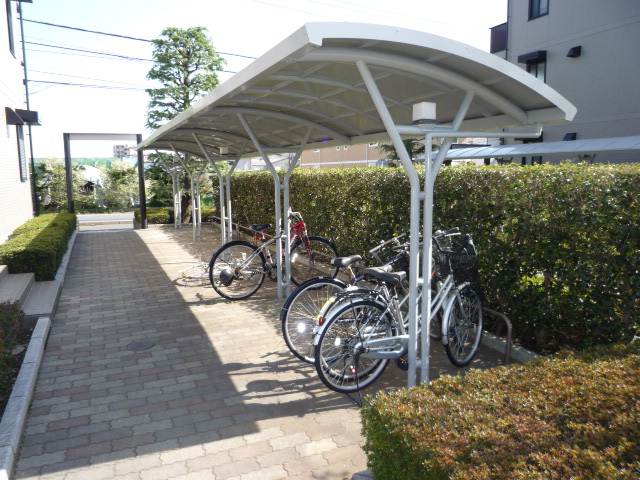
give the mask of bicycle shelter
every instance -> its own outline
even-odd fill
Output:
[[[422,327],[419,339],[418,318],[430,317],[431,247],[433,188],[436,176],[453,141],[458,137],[522,138],[540,136],[542,123],[572,120],[577,109],[557,92],[519,67],[491,54],[452,40],[422,32],[386,26],[350,23],[311,23],[304,26],[140,143],[138,149],[171,150],[213,161],[261,156],[274,179],[276,224],[281,227],[284,213],[283,235],[288,235],[289,178],[303,150],[390,140],[397,151],[410,183],[410,310],[408,386],[416,385],[418,370],[421,382],[428,381],[430,340],[428,325]],[[403,137],[424,137],[426,146],[435,138],[443,138],[443,143],[436,157],[425,164],[425,177],[423,185],[402,141]],[[295,157],[281,182],[269,159],[270,153],[294,153]],[[290,253],[285,251],[286,280],[282,280],[281,250],[276,255],[278,262],[278,295],[289,291]],[[218,172],[222,205],[230,228],[229,173],[225,178]],[[526,132],[505,132],[501,128],[529,126]],[[426,278],[418,278],[420,257]],[[420,229],[425,233],[420,248]]]

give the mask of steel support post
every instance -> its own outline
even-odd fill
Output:
[[[145,184],[144,165],[144,152],[141,150],[137,152],[137,157],[138,165],[137,165],[139,185],[139,197],[140,219],[140,223],[142,230],[147,228],[146,194]],[[142,143],[142,134],[136,134],[136,140],[137,144]]]
[[[277,290],[278,298],[283,298],[283,287],[290,282],[290,278],[283,279],[282,270],[282,265],[283,251],[282,244],[288,245],[288,231],[284,231],[282,227],[281,194],[281,183],[279,177],[268,156],[243,115],[239,112],[238,117],[248,135],[251,139],[256,149],[265,163],[274,180],[275,198],[275,214],[276,236],[282,237],[276,243],[277,282]]]
[[[193,136],[202,151],[204,156],[214,170],[218,178],[219,184],[220,213],[222,245],[232,240],[232,225],[230,199],[230,178],[231,174],[239,162],[241,155],[235,159],[233,164],[226,176],[221,173],[216,164],[216,161],[207,151],[196,133],[192,133]]]
[[[70,133],[64,133],[63,136],[65,163],[66,187],[68,210],[69,213],[75,213],[75,207],[73,191],[72,174],[72,165],[70,143]]]
[[[203,171],[205,166],[204,161],[200,166],[196,163],[191,165],[191,169],[187,161],[182,159],[176,148],[171,143],[170,145],[180,163],[189,176],[191,188],[191,199],[192,213],[191,215],[193,231],[193,241],[200,241],[201,237],[201,223],[200,200],[200,183],[199,178]],[[192,170],[195,166],[196,171]]]
[[[283,185],[284,187],[284,205],[285,223],[284,228],[286,232],[290,232],[290,221],[288,213],[290,209],[290,178],[293,171],[297,165],[301,156],[302,152],[307,143],[313,130],[310,126],[297,152],[295,152],[293,159],[289,165],[284,177]],[[286,291],[286,296],[289,296],[291,292],[291,272],[290,249],[289,241],[285,245],[285,275],[286,281],[285,285]]]
[[[172,183],[173,200],[174,210],[174,226],[177,230],[181,225],[181,204],[180,200],[181,198],[179,184],[179,167],[169,166],[162,158],[160,153],[156,149],[156,153],[158,153],[160,162],[164,167],[167,172],[171,175]]]

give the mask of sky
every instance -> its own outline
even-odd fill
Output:
[[[195,26],[206,27],[216,49],[227,62],[225,69],[219,76],[221,84],[305,24],[311,22],[356,22],[389,25],[423,31],[453,39],[489,51],[490,27],[506,22],[507,0],[298,0],[115,0],[100,2],[81,0],[33,0],[33,3],[23,3],[24,29],[29,86],[30,109],[38,111],[44,125],[33,127],[33,154],[35,158],[64,158],[63,133],[107,133],[142,134],[144,138],[153,133],[145,128],[148,96],[144,89],[158,86],[145,78],[152,65],[152,45],[147,41],[158,37],[165,27],[189,28]],[[72,157],[112,157],[114,143],[131,144],[135,142],[110,140],[105,142],[91,141],[72,141],[71,146]],[[90,30],[140,39],[136,40],[85,32],[73,29]],[[37,22],[61,25],[53,26]]]

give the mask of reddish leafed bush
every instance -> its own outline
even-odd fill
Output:
[[[388,480],[401,479],[451,479],[460,480],[483,479],[639,479],[640,473],[640,341],[630,346],[603,347],[579,354],[562,353],[525,364],[485,371],[473,370],[462,376],[441,378],[425,386],[379,395],[362,409],[363,429],[368,463],[376,478]]]

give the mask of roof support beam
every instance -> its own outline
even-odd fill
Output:
[[[516,121],[524,124],[528,123],[527,113],[512,102],[481,84],[459,74],[435,65],[377,52],[369,52],[353,49],[324,48],[309,53],[305,56],[305,60],[322,61],[348,62],[355,63],[364,62],[370,65],[378,65],[391,68],[401,72],[406,71],[441,81],[465,91],[474,91],[478,97],[489,102]]]

